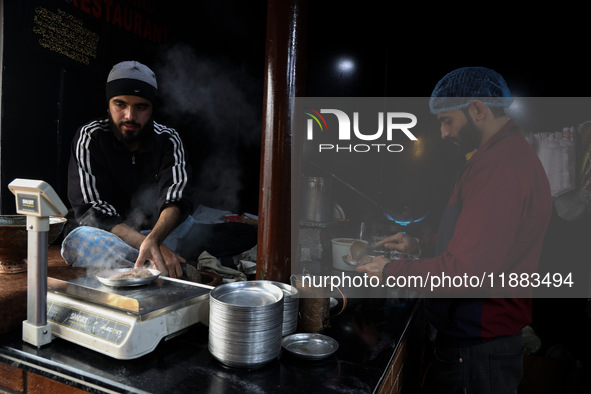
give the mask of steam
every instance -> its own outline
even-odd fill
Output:
[[[213,59],[200,56],[190,46],[183,44],[176,44],[161,55],[161,64],[155,69],[163,103],[160,110],[174,124],[189,122],[178,127],[185,141],[186,148],[190,155],[195,155],[193,147],[186,142],[204,138],[211,150],[204,152],[207,156],[202,158],[202,167],[194,169],[195,184],[198,192],[196,198],[200,201],[214,200],[219,204],[218,208],[233,210],[239,206],[238,195],[243,186],[241,180],[244,166],[240,161],[241,149],[260,144],[260,130],[259,111],[254,104],[257,99],[256,85],[241,67],[221,58]],[[201,185],[212,185],[209,189],[199,193]],[[258,163],[258,157],[247,158],[254,160]]]

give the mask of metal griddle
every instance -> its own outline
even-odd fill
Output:
[[[131,359],[139,357],[154,350],[160,341],[179,334],[192,325],[200,322],[205,324],[209,323],[209,293],[213,287],[206,285],[175,279],[160,277],[148,285],[129,287],[115,287],[104,285],[94,275],[66,281],[48,277],[47,308],[47,318],[54,336],[73,342],[118,359]]]

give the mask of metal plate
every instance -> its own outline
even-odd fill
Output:
[[[286,336],[282,341],[282,347],[290,353],[296,356],[307,359],[317,360],[325,358],[331,355],[337,351],[339,346],[338,342],[334,339],[325,335],[314,333],[299,333]]]
[[[219,302],[225,305],[230,309],[234,307],[245,308],[259,308],[274,304],[283,299],[283,290],[273,284],[254,281],[241,281],[228,283],[221,285],[212,290],[210,295],[214,302]]]
[[[121,287],[138,286],[145,285],[151,283],[161,275],[160,271],[153,269],[148,269],[152,274],[152,276],[140,278],[134,278],[112,279],[112,276],[132,270],[129,268],[121,268],[119,269],[105,270],[96,275],[97,279],[102,283],[108,286],[117,287]]]

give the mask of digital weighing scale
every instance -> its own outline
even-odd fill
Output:
[[[27,215],[26,225],[28,234],[27,251],[27,320],[23,321],[23,341],[39,347],[50,343],[55,336],[118,359],[133,359],[153,351],[161,340],[177,335],[192,325],[200,322],[209,324],[209,292],[214,287],[175,279],[161,277],[149,284],[135,287],[113,287],[102,284],[94,275],[67,281],[47,277],[47,237],[50,216],[66,216],[67,209],[51,186],[44,181],[16,178],[8,186],[15,196],[17,214]]]
[[[47,265],[49,220],[50,216],[63,216],[67,215],[67,209],[53,188],[45,182],[40,180],[22,179],[16,178],[8,186],[10,191],[15,195],[16,213],[26,215],[27,243],[27,319],[22,324],[22,335],[23,341],[39,347],[51,342],[51,328],[46,318]]]
[[[209,296],[212,286],[164,277],[160,277],[150,284],[133,287],[113,287],[102,284],[94,275],[67,281],[48,277],[47,310],[47,318],[54,336],[67,340],[117,359],[133,359],[153,351],[161,340],[170,339],[196,323],[209,324]]]

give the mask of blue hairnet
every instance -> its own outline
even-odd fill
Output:
[[[476,97],[490,107],[502,107],[506,108],[510,106],[512,102],[512,95],[505,81],[501,75],[493,70],[482,67],[465,67],[454,70],[443,77],[437,84],[433,91],[429,102],[430,110],[434,114],[462,109],[467,107]]]

